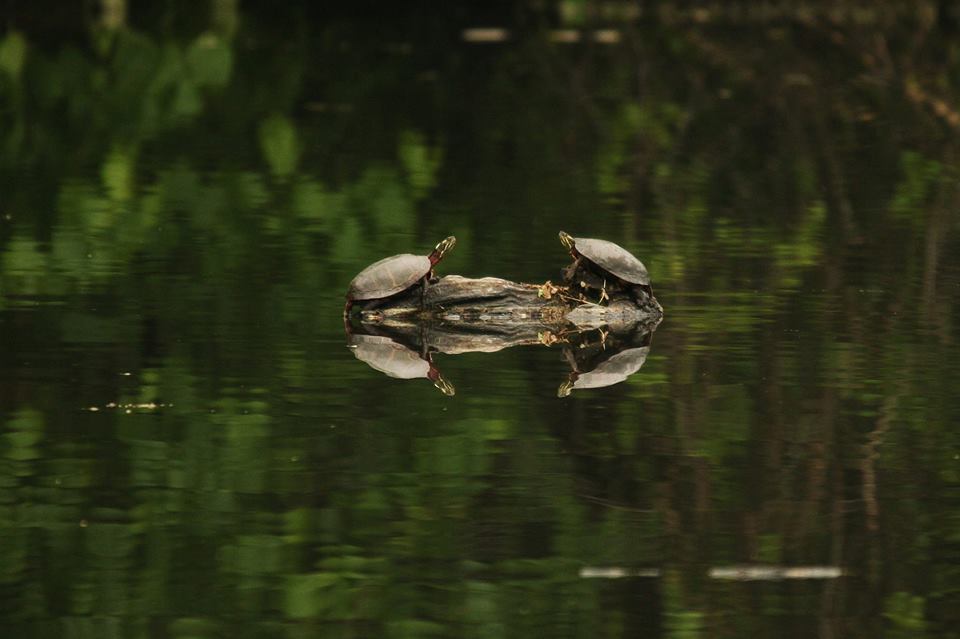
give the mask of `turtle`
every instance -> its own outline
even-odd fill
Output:
[[[343,316],[347,318],[355,301],[379,300],[390,297],[408,289],[418,282],[426,283],[431,277],[433,268],[456,243],[455,236],[449,236],[437,244],[434,250],[427,256],[408,254],[400,254],[382,259],[367,267],[354,277],[349,286]]]
[[[359,334],[349,336],[348,346],[356,358],[390,377],[401,379],[427,378],[433,382],[435,387],[448,396],[455,395],[455,387],[444,379],[429,357],[424,357],[406,346],[386,336]]]
[[[600,388],[620,383],[638,371],[645,363],[650,347],[645,346],[616,352],[600,363],[590,371],[582,372],[574,370],[570,373],[568,381],[563,382],[558,389],[558,397],[566,397],[575,389]]]
[[[632,254],[620,246],[612,242],[600,239],[584,238],[575,238],[560,230],[559,235],[561,243],[569,250],[575,261],[566,269],[565,274],[568,280],[576,281],[579,270],[581,284],[593,288],[600,288],[600,300],[609,299],[607,292],[608,277],[614,282],[620,282],[632,293],[636,288],[646,292],[649,297],[653,297],[652,289],[646,267]]]
[[[564,355],[571,369],[568,379],[558,387],[558,397],[566,397],[575,389],[600,388],[620,383],[638,371],[645,362],[650,350],[652,335],[649,328],[637,326],[632,332],[625,334],[609,333],[603,329],[599,329],[600,341],[590,341],[587,337],[590,333],[582,332],[577,336],[572,337],[564,348]]]

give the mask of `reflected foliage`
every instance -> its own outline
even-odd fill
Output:
[[[459,42],[459,10],[439,9],[427,19],[390,13],[391,28],[293,6],[269,11],[213,1],[210,16],[168,7],[113,28],[80,24],[69,39],[12,17],[0,37],[0,431],[0,614],[13,636],[342,637],[639,636],[782,636],[787,625],[801,635],[957,637],[960,594],[959,405],[958,89],[960,47],[940,6],[916,1],[912,20],[777,17],[767,22],[659,11],[622,21],[589,2],[528,3],[505,16],[514,39],[494,46]],[[352,275],[382,255],[428,249],[433,238],[456,234],[461,247],[444,262],[447,272],[535,282],[553,278],[566,259],[557,230],[616,240],[644,260],[667,315],[641,372],[618,386],[555,399],[560,353],[542,349],[448,361],[459,395],[450,401],[425,384],[396,385],[356,366],[341,336],[342,295]],[[748,562],[839,565],[851,575],[831,582],[757,583],[710,581],[706,567]],[[555,43],[549,30],[557,27],[617,27],[624,37],[617,46]],[[659,567],[660,578],[581,579],[580,567]]]

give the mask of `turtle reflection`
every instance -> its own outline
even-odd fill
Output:
[[[358,334],[348,330],[348,346],[357,358],[376,370],[396,379],[430,379],[445,395],[454,395],[454,386],[446,381],[432,361],[432,355],[437,352],[452,355],[475,352],[490,352],[521,346],[561,347],[570,368],[568,379],[561,384],[556,394],[565,398],[574,390],[606,387],[622,382],[639,370],[645,362],[650,349],[652,331],[657,324],[633,324],[628,327],[621,325],[611,330],[611,326],[567,329],[555,332],[531,325],[522,330],[498,334],[459,330],[449,325],[427,325],[412,323],[398,323],[394,325],[361,326]]]
[[[439,371],[434,365],[429,354],[423,355],[394,339],[382,335],[366,334],[349,334],[348,345],[356,358],[364,362],[374,369],[394,378],[403,379],[425,378],[431,380],[437,388],[446,395],[451,396],[455,394],[455,387],[444,379]]]
[[[574,390],[607,387],[624,381],[639,370],[645,362],[650,349],[651,332],[629,334],[625,337],[600,330],[587,333],[579,333],[577,337],[569,339],[564,349],[564,354],[572,369],[568,379],[558,387],[558,397],[566,397]]]

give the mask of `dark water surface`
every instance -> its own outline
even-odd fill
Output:
[[[611,23],[619,43],[564,43],[554,28],[582,28],[574,1],[544,15],[531,8],[482,17],[447,8],[429,16],[391,15],[387,27],[304,9],[248,10],[215,1],[212,9],[139,9],[111,30],[91,16],[10,15],[0,45],[0,620],[9,637],[960,637],[960,186],[958,182],[960,46],[944,23],[921,18],[867,23],[777,17],[746,23],[668,13]],[[438,272],[555,282],[568,259],[556,236],[560,230],[619,242],[644,260],[665,313],[641,370],[620,384],[556,396],[570,369],[558,344],[434,357],[457,395],[445,397],[427,379],[393,380],[360,362],[347,345],[340,316],[345,288],[356,271],[387,254],[426,251],[449,233],[460,240]],[[464,27],[510,27],[506,42],[464,42]]]

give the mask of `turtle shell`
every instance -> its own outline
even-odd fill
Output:
[[[410,254],[401,254],[382,259],[365,268],[351,281],[348,291],[348,298],[354,300],[367,300],[385,298],[405,290],[429,273],[432,265],[429,257]]]
[[[600,239],[580,238],[574,238],[574,248],[578,253],[598,266],[626,282],[643,286],[650,286],[650,279],[646,267],[634,255],[615,243]]]
[[[570,380],[560,385],[558,392],[558,397],[567,397],[574,389],[602,388],[623,382],[641,368],[645,362],[650,349],[649,345],[626,350],[616,353],[588,372],[578,373],[571,373]]]
[[[387,337],[367,335],[353,335],[349,344],[356,358],[366,363],[371,367],[393,378],[404,379],[427,378],[431,367],[429,362],[424,359],[418,354],[405,346]]]
[[[591,371],[579,374],[574,384],[574,388],[578,389],[606,387],[624,381],[639,370],[643,366],[651,348],[647,346],[621,351],[598,365]]]

